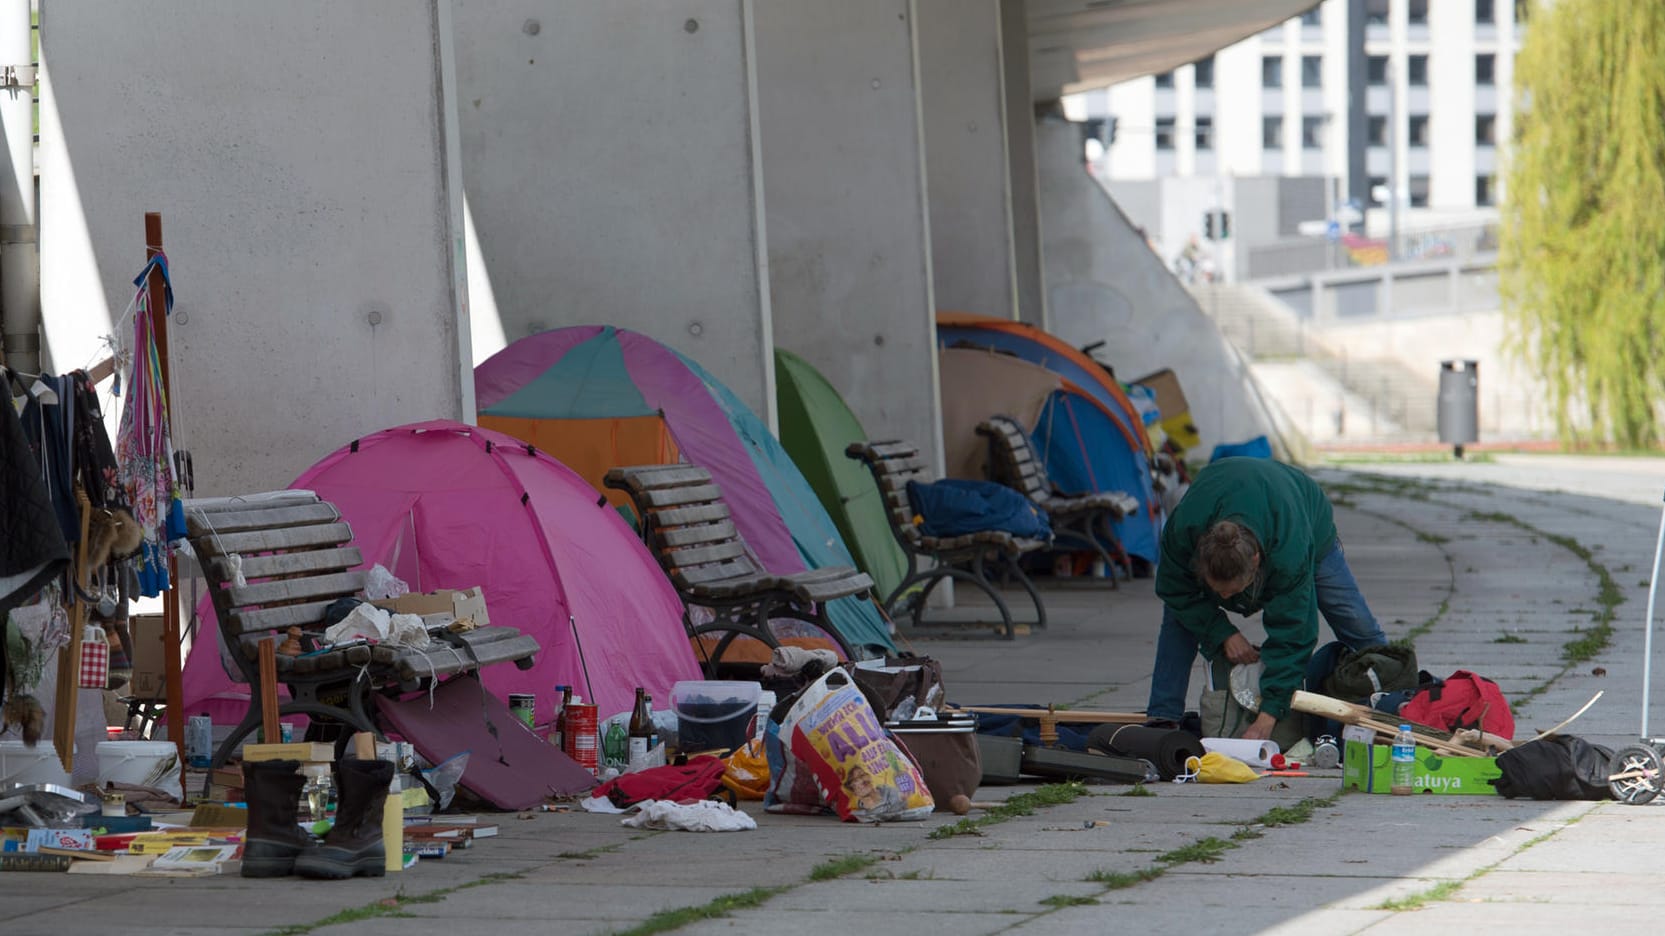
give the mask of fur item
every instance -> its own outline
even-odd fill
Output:
[[[38,700],[32,695],[15,692],[8,696],[0,713],[0,725],[15,725],[19,728],[26,747],[33,748],[44,734],[45,712]]]
[[[131,513],[124,508],[104,509],[93,510],[89,524],[87,561],[89,570],[100,568],[113,559],[124,558],[137,550],[143,541],[143,531]]]

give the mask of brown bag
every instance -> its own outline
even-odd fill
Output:
[[[886,656],[882,669],[871,665],[844,664],[882,720],[891,719],[904,701],[911,699],[914,707],[928,705],[939,708],[945,698],[940,662],[927,657]]]

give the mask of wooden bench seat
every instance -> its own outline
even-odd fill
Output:
[[[1051,551],[1086,551],[1096,553],[1109,573],[1106,580],[1112,589],[1118,588],[1117,571],[1131,579],[1131,562],[1112,526],[1113,522],[1138,509],[1138,500],[1123,492],[1101,492],[1074,496],[1062,495],[1055,490],[1044,465],[1037,456],[1027,434],[1015,420],[1004,416],[995,416],[979,424],[975,431],[989,439],[988,473],[991,479],[1023,494],[1047,516],[1054,533]]]
[[[1046,613],[1040,595],[1017,562],[1019,556],[1048,547],[1048,541],[1019,537],[1005,531],[987,530],[951,537],[926,536],[914,522],[914,511],[907,492],[909,482],[931,483],[930,477],[916,447],[900,440],[849,444],[846,456],[863,462],[872,473],[884,502],[891,531],[907,556],[908,574],[885,600],[885,609],[894,616],[904,602],[910,602],[913,626],[920,627],[929,594],[943,581],[950,578],[966,582],[990,596],[1000,617],[1001,635],[1010,640],[1015,634],[1015,624],[1005,600],[988,576],[991,560],[1010,571],[1028,593],[1037,612],[1036,627],[1045,627]],[[909,593],[922,583],[924,587],[916,596]],[[922,560],[930,560],[933,565],[924,568]]]
[[[350,528],[334,505],[307,491],[284,491],[240,497],[191,500],[185,504],[187,536],[208,586],[220,632],[243,681],[251,685],[251,706],[242,722],[215,751],[213,766],[224,764],[241,740],[262,724],[263,713],[258,672],[259,645],[266,640],[285,641],[289,627],[298,627],[313,640],[321,639],[327,609],[341,598],[361,598],[366,574]],[[418,648],[384,644],[363,644],[275,658],[278,681],[287,687],[291,698],[280,703],[279,715],[303,714],[363,731],[376,731],[369,702],[373,693],[395,694],[423,689],[432,683],[495,663],[510,662],[528,670],[540,648],[535,638],[512,627],[488,626],[464,632],[432,631],[427,647]]]
[[[710,678],[716,678],[726,652],[738,636],[757,639],[772,649],[781,644],[767,623],[773,617],[788,617],[814,624],[849,658],[855,657],[852,649],[826,616],[826,602],[852,596],[873,596],[874,584],[869,576],[851,567],[829,567],[785,575],[771,574],[757,563],[735,527],[730,509],[707,470],[688,464],[617,467],[606,473],[604,485],[630,495],[640,520],[642,537],[686,605],[711,609],[715,619],[698,625],[685,612],[685,624]],[[700,637],[710,632],[723,635],[712,652]]]

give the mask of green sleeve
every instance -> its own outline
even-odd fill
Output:
[[[1293,582],[1275,583],[1277,597],[1263,607],[1263,624],[1267,637],[1260,650],[1264,669],[1260,680],[1261,712],[1282,719],[1289,711],[1290,699],[1303,680],[1307,662],[1316,648],[1318,631],[1318,612],[1311,568],[1307,566],[1303,575]]]
[[[1217,598],[1190,574],[1174,569],[1165,562],[1158,570],[1156,593],[1168,608],[1173,610],[1181,625],[1199,640],[1199,649],[1207,659],[1212,660],[1218,655],[1221,644],[1237,631],[1219,606]]]

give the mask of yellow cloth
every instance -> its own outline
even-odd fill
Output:
[[[1204,783],[1239,783],[1250,782],[1259,779],[1259,775],[1244,762],[1217,752],[1208,752],[1200,758],[1193,756],[1186,759],[1186,772],[1195,772],[1197,781]]]

